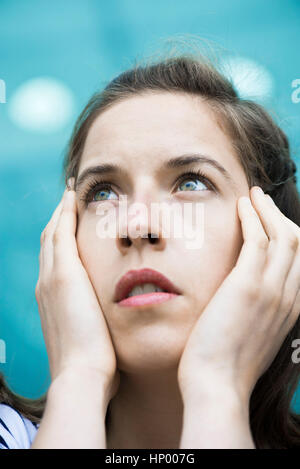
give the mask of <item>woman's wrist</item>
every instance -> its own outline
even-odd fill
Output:
[[[52,381],[47,395],[47,399],[53,398],[54,399],[63,398],[61,399],[67,398],[69,394],[81,396],[85,399],[89,396],[90,399],[95,402],[95,405],[101,406],[101,407],[105,413],[109,404],[110,386],[109,378],[95,368],[87,367],[75,366],[64,368]]]
[[[227,411],[237,411],[246,418],[248,417],[249,407],[249,401],[246,401],[235,388],[234,386],[228,386],[228,384],[219,382],[218,384],[208,386],[207,384],[204,386],[192,389],[183,395],[183,402],[185,411],[188,412],[196,408],[203,412],[208,408],[213,407]]]
[[[205,369],[200,365],[201,375],[194,375],[193,379],[184,382],[179,382],[180,390],[184,404],[192,404],[194,402],[199,402],[199,399],[204,400],[209,400],[213,397],[221,396],[226,393],[233,400],[239,403],[241,407],[248,409],[251,393],[249,386],[240,382],[234,372],[226,373],[211,368]]]
[[[248,448],[255,449],[251,433],[249,419],[249,403],[242,398],[234,386],[228,386],[228,383],[223,383],[215,381],[214,383],[206,384],[185,394],[183,397],[184,408],[183,425],[180,444],[180,448]]]
[[[65,448],[90,448],[101,449],[106,448],[106,443],[105,420],[108,402],[108,390],[106,382],[102,375],[93,369],[87,369],[78,367],[65,369],[53,379],[47,394],[47,401],[41,424],[31,448],[33,449],[48,448],[54,449]],[[81,432],[84,427],[85,431]]]

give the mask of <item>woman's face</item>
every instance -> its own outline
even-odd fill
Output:
[[[177,366],[190,332],[201,313],[218,288],[235,264],[243,242],[241,226],[237,211],[237,200],[241,195],[250,195],[246,177],[228,138],[218,125],[211,109],[201,98],[180,93],[157,92],[128,98],[102,113],[94,122],[88,133],[79,168],[77,182],[87,168],[108,164],[119,166],[119,172],[87,175],[77,187],[78,213],[77,241],[80,257],[93,285],[110,331],[120,370],[133,372],[138,370],[172,368]],[[114,301],[116,284],[127,271],[149,267],[160,272],[169,279],[180,289],[181,294],[165,302],[139,307],[123,307]],[[164,224],[169,217],[163,216],[158,222],[151,219],[151,206],[155,202],[157,207],[167,207],[172,218],[175,206],[183,209],[175,220],[183,235],[177,236],[172,227],[163,235]],[[224,168],[225,172],[208,163],[196,162],[178,165],[165,165],[172,158],[197,154],[204,155]],[[99,223],[105,213],[115,235],[106,238],[99,229]],[[111,188],[103,187],[89,194],[86,203],[83,199],[91,184],[102,180],[111,183]],[[185,229],[192,227],[196,233],[202,233],[202,242],[190,245]],[[115,224],[120,206],[121,196],[126,196],[128,216]],[[201,217],[192,219],[190,215],[184,216],[184,206],[189,206],[190,210],[200,206]],[[184,173],[200,170],[207,179],[188,176],[177,180]],[[118,232],[119,225],[128,232],[129,243]],[[144,236],[152,231],[158,238],[153,242]],[[135,211],[138,202],[145,210]]]

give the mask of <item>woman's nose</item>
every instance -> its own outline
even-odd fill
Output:
[[[118,237],[117,241],[118,247],[122,252],[128,251],[128,250],[132,245],[139,249],[146,245],[152,245],[157,250],[163,250],[165,245],[165,241],[162,237],[158,235],[158,236],[152,233],[149,233],[144,236],[131,237],[129,236],[122,237]]]
[[[166,244],[166,240],[163,235],[159,210],[153,211],[148,205],[138,204],[137,209],[128,213],[127,214],[127,219],[124,223],[121,232],[117,237],[117,246],[122,252],[126,252],[130,249],[136,248],[139,249],[150,245],[156,250],[163,250]]]

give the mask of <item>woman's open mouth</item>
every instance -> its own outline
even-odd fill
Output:
[[[126,273],[117,284],[115,295],[115,301],[120,306],[126,306],[130,307],[135,306],[142,306],[164,302],[176,297],[182,293],[164,276],[160,273],[151,269],[142,269],[140,270],[132,270]]]
[[[121,306],[139,306],[160,303],[166,301],[179,295],[167,292],[150,292],[152,293],[147,293],[139,294],[128,297],[124,299],[117,303]]]

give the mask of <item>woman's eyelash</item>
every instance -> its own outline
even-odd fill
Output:
[[[93,200],[94,194],[100,190],[112,190],[112,185],[110,182],[103,180],[94,180],[89,181],[86,188],[84,190],[82,196],[80,200],[87,204]],[[206,184],[212,190],[216,191],[214,184],[203,174],[201,170],[191,171],[182,174],[176,179],[175,184],[177,186],[185,180],[189,178],[190,179],[198,179]]]
[[[192,179],[198,179],[206,184],[207,184],[210,189],[215,191],[216,190],[214,185],[210,180],[209,178],[205,176],[205,174],[200,170],[196,170],[198,171],[191,171],[184,173],[178,177],[175,183],[177,185],[181,183],[185,180],[189,178]]]
[[[83,202],[87,204],[92,201],[94,194],[99,191],[105,189],[111,190],[112,189],[112,185],[108,182],[103,180],[96,180],[91,179],[87,184],[87,187],[83,190],[82,197],[79,199],[83,201]]]

